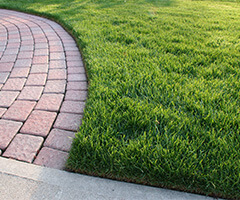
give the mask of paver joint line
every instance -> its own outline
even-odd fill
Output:
[[[72,140],[81,123],[83,113],[87,96],[87,79],[84,67],[80,53],[74,40],[59,24],[44,18],[14,11],[0,9],[0,31],[1,35],[0,50],[0,156],[58,169],[63,169],[70,149]]]

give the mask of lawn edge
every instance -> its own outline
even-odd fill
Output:
[[[134,178],[130,179],[126,177],[117,177],[114,175],[110,175],[96,172],[92,172],[78,169],[71,168],[67,161],[65,170],[71,172],[87,175],[95,177],[99,177],[114,180],[138,184],[160,188],[168,189],[178,191],[187,192],[195,194],[203,195],[208,197],[219,198],[223,198],[228,199],[237,200],[238,198],[231,195],[218,194],[212,193],[207,194],[206,192],[194,189],[188,189],[184,186],[180,185],[174,186],[170,185],[156,184],[152,184],[143,180],[134,179]],[[76,43],[79,51],[81,54],[83,60],[84,66],[85,69],[87,69],[86,65],[85,67],[84,57],[82,53],[83,45],[81,45],[81,39],[77,36],[79,36],[77,32],[69,25],[63,20],[60,18],[52,14],[44,12],[40,12],[33,9],[29,9],[21,8],[17,6],[9,6],[2,4],[0,4],[0,9],[4,9],[9,10],[21,12],[26,14],[30,14],[45,18],[54,21],[54,22],[59,24],[66,32],[70,34]],[[89,77],[87,71],[88,70],[85,70],[87,77]],[[89,79],[87,78],[88,85],[90,85],[89,83]]]

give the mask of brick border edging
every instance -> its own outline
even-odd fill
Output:
[[[0,45],[0,84],[0,154],[3,150],[2,156],[37,164],[62,169],[67,158],[73,136],[80,126],[87,97],[87,78],[85,69],[80,52],[73,38],[57,23],[45,18],[19,12],[6,10],[1,10],[0,19],[0,30],[3,30],[0,36],[3,41]]]

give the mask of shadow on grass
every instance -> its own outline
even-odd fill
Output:
[[[170,6],[175,2],[172,0],[145,0],[146,3],[150,3],[157,7],[161,7]]]
[[[135,2],[136,6],[138,4],[152,4],[153,6],[160,7],[171,6],[173,4],[174,0],[92,0],[93,3],[98,4],[100,9],[116,7],[117,6],[123,5],[128,2],[134,4]]]

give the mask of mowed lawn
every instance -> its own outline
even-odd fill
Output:
[[[35,13],[55,19],[74,35],[83,55],[89,79],[89,95],[82,125],[74,140],[67,164],[67,168],[72,171],[116,179],[193,192],[209,195],[236,199],[240,199],[240,40],[240,0],[230,1],[146,0],[0,0],[0,6]]]

